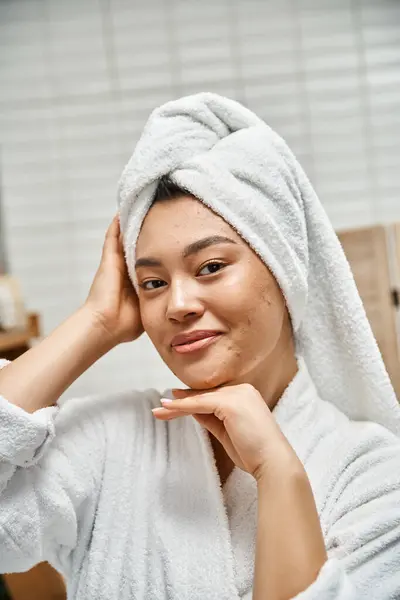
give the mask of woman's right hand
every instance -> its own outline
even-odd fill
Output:
[[[94,318],[102,327],[115,345],[137,339],[143,333],[143,328],[140,315],[139,304],[136,292],[130,280],[125,260],[122,241],[120,232],[119,215],[116,214],[106,233],[100,264],[90,289],[85,305],[91,312]]]
[[[88,295],[83,307],[74,313],[45,338],[0,371],[0,394],[12,403],[30,413],[45,407],[56,404],[61,395],[79,377],[98,360],[118,344],[134,340],[143,332],[137,295],[132,285],[126,268],[122,242],[120,238],[119,219],[116,215],[107,231],[101,261]]]

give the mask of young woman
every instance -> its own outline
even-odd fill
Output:
[[[364,598],[394,599],[400,597],[400,475],[399,410],[339,244],[305,176],[283,141],[244,107],[214,95],[204,94],[167,104],[153,113],[120,183],[120,210],[107,231],[101,262],[85,304],[36,347],[0,370],[0,572],[23,571],[46,559],[66,577],[69,598],[90,600],[121,599],[222,600],[246,599],[357,600]],[[160,393],[154,390],[72,399],[58,406],[57,398],[92,364],[118,344],[136,339],[146,331],[163,360],[188,388]]]

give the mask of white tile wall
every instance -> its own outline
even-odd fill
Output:
[[[71,313],[85,298],[98,263],[104,232],[115,210],[116,181],[135,144],[149,112],[157,105],[180,95],[208,89],[239,99],[254,110],[285,137],[310,175],[335,226],[342,228],[400,219],[400,3],[395,0],[149,0],[1,0],[0,7],[0,143],[2,195],[8,254],[12,272],[20,278],[29,308],[41,312],[45,334]],[[144,338],[133,344],[120,346],[103,358],[71,387],[67,395],[134,387],[165,387],[176,382],[155,354],[150,342]]]

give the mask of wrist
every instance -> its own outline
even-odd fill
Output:
[[[277,485],[277,483],[286,485],[289,482],[296,482],[309,479],[302,464],[293,450],[290,455],[284,456],[263,462],[256,470],[253,474],[259,489]]]
[[[85,304],[81,307],[80,307],[74,315],[75,324],[86,337],[88,345],[97,351],[100,356],[109,351],[117,345],[117,343],[111,330],[106,325],[103,319],[88,305]]]

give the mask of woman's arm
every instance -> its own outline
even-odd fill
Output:
[[[257,474],[258,507],[258,515],[253,600],[288,600],[294,598],[300,591],[308,588],[316,579],[327,558],[323,537],[311,487],[306,474],[300,462],[292,455],[283,465],[278,461],[271,467],[262,471]]]
[[[142,328],[136,295],[129,283],[119,233],[118,220],[116,217],[107,231],[101,262],[84,306],[38,345],[0,371],[0,572],[25,571],[41,560],[58,561],[61,553],[65,558],[74,549],[79,533],[81,510],[90,510],[101,473],[104,457],[104,436],[101,419],[97,413],[96,402],[69,402],[61,409],[51,406],[71,383],[103,354],[121,342],[132,340],[140,335]]]
[[[168,420],[192,413],[197,421],[219,440],[235,465],[252,474],[257,481],[258,491],[258,520],[253,600],[289,600],[307,588],[314,582],[327,559],[321,527],[310,484],[302,464],[279,427],[259,392],[248,384],[232,385],[203,393],[191,390],[174,390],[176,401],[162,400],[163,407],[152,411],[158,419]]]
[[[77,543],[79,522],[85,522],[81,512],[89,510],[95,500],[94,494],[100,482],[104,458],[104,441],[101,418],[96,412],[97,399],[71,400],[65,404],[61,410],[57,407],[48,407],[31,414],[0,396],[0,573],[24,572],[45,559],[62,572],[68,572],[70,554]],[[0,360],[0,369],[4,364]],[[79,532],[84,537],[87,533]]]
[[[364,599],[394,600],[400,597],[400,442],[393,434],[374,424],[353,424],[345,435],[352,436],[351,449],[342,465],[333,489],[327,490],[324,512],[325,545],[310,484],[299,460],[259,393],[251,386],[243,384],[204,392],[191,390],[174,390],[175,400],[161,399],[162,408],[153,409],[154,416],[162,420],[171,420],[192,414],[197,421],[218,439],[236,466],[252,474],[258,485],[258,524],[255,566],[254,600],[359,600]]]
[[[39,409],[55,404],[60,395],[85,371],[102,356],[120,343],[136,339],[143,331],[137,297],[135,291],[130,283],[125,261],[120,237],[118,217],[116,215],[107,231],[104,243],[102,257],[87,299],[84,305],[45,339],[6,367],[0,373],[0,394],[10,402],[31,413]]]
[[[315,522],[316,512],[309,487],[300,473],[297,486],[295,472],[291,484],[290,469],[277,471],[258,478],[258,500],[259,506],[254,599],[287,598],[294,600],[355,600],[366,599],[393,600],[400,597],[400,443],[392,434],[376,424],[361,424],[359,433],[355,428],[351,434],[354,445],[341,469],[324,509],[325,537],[328,559],[317,574],[319,561],[322,557],[319,546],[319,523]],[[280,590],[275,596],[269,593]]]
[[[92,312],[87,307],[82,307],[51,333],[48,337],[8,365],[0,371],[0,394],[10,402],[31,413],[42,408],[55,404],[63,392],[83,373],[102,356],[113,348],[113,342],[93,316]]]

